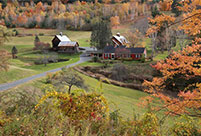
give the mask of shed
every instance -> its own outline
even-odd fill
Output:
[[[61,32],[60,35],[55,35],[54,39],[52,41],[52,46],[53,50],[60,52],[72,53],[76,53],[79,52],[79,46],[78,42],[74,41],[71,41],[67,36],[62,34]]]

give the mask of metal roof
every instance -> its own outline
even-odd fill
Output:
[[[125,37],[120,35],[121,36],[115,35],[113,35],[114,38],[119,41],[122,45],[126,43],[129,43],[126,39]],[[116,43],[116,42],[115,41],[115,43]]]
[[[111,45],[107,46],[105,46],[103,50],[104,53],[114,53],[115,51],[115,46]]]
[[[61,42],[66,41],[72,41],[65,35],[56,35],[56,36]]]
[[[139,47],[133,48],[135,47],[128,48],[125,46],[120,46],[116,47],[112,45],[108,46],[105,46],[103,52],[106,53],[115,53],[115,50],[120,48],[121,49],[125,48],[126,49],[130,51],[130,53],[140,53],[138,54],[143,53],[144,53],[145,48],[141,47]]]
[[[58,47],[65,46],[76,46],[77,42],[67,41],[61,41],[58,46]]]
[[[131,47],[133,48],[128,48],[131,52],[132,53],[144,53],[145,48],[141,47],[135,47],[137,48]]]

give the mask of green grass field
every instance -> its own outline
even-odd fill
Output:
[[[127,117],[132,117],[133,113],[133,110],[140,114],[146,111],[146,109],[141,108],[143,107],[138,107],[137,105],[140,101],[139,99],[142,97],[149,95],[145,93],[140,91],[126,88],[120,87],[114,85],[103,83],[102,82],[103,87],[102,89],[105,97],[108,99],[110,107],[111,110],[120,109],[120,112],[122,116]],[[80,74],[86,82],[86,84],[90,86],[90,90],[94,90],[100,88],[100,82],[97,80],[89,77],[82,74]]]

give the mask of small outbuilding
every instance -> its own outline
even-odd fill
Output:
[[[78,53],[79,51],[79,46],[78,42],[72,41],[65,35],[64,36],[61,32],[60,35],[55,35],[54,39],[52,41],[52,47],[54,51],[62,52],[67,53]]]

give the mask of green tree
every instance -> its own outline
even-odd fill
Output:
[[[102,20],[101,21],[94,24],[92,29],[91,38],[91,46],[94,46],[98,48],[98,49],[102,49],[107,45],[111,44],[112,43],[111,40],[112,34],[110,24],[108,21]]]
[[[176,14],[174,15],[177,16],[181,15],[182,11],[179,10],[178,7],[183,5],[180,4],[180,1],[182,0],[174,0],[171,6],[172,12],[172,13]]]
[[[161,15],[160,11],[158,10],[157,6],[153,7],[152,6],[151,11],[152,17],[156,17],[157,15]]]
[[[12,51],[12,55],[13,59],[17,57],[16,55],[18,52],[17,48],[15,47],[17,46],[13,46],[11,53]]]
[[[65,68],[63,68],[59,76],[56,78],[52,80],[52,84],[55,86],[59,87],[60,86],[65,87],[63,86],[68,86],[68,94],[71,94],[71,90],[73,86],[76,86],[80,88],[87,89],[87,87],[84,83],[84,81],[82,77],[81,77],[74,71],[70,68],[69,69]]]
[[[5,50],[0,50],[0,70],[7,70],[8,68],[8,62],[9,56],[7,51]],[[0,46],[4,45],[5,42],[8,41],[9,37],[11,34],[7,29],[5,26],[0,25]]]
[[[2,3],[2,8],[5,8],[7,5],[7,0],[0,0],[0,3]]]
[[[41,41],[40,40],[37,34],[35,37],[34,43],[35,47],[37,43]]]

